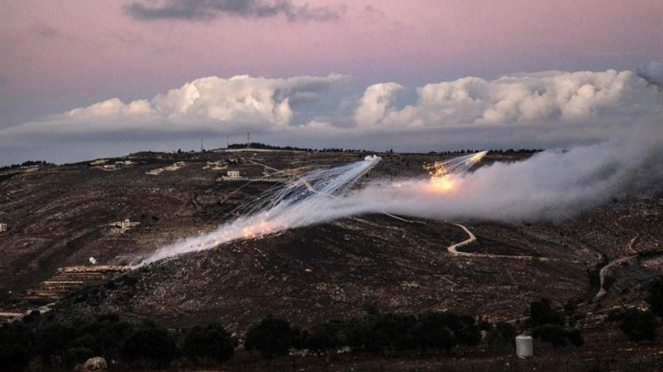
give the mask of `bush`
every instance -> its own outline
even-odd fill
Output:
[[[319,355],[326,353],[328,357],[336,350],[342,347],[346,343],[344,331],[346,330],[346,323],[339,320],[333,320],[314,326],[311,331],[303,336],[303,347],[312,351]]]
[[[564,319],[562,315],[552,310],[550,303],[550,301],[546,298],[539,299],[541,300],[531,302],[530,307],[530,316],[529,318],[531,327],[533,328],[548,324],[563,326],[564,324]]]
[[[584,345],[584,339],[579,329],[571,329],[566,331],[566,337],[570,344],[574,346],[580,346]]]
[[[556,324],[545,324],[543,325],[532,329],[532,337],[543,342],[549,343],[554,347],[565,347],[569,345],[580,346],[584,344],[584,340],[579,329],[565,329],[561,326]]]
[[[650,283],[648,290],[648,295],[646,300],[650,305],[651,312],[655,315],[659,317],[663,317],[663,276],[659,276],[657,279]]]
[[[83,347],[74,347],[67,350],[65,354],[65,364],[69,369],[79,364],[85,363],[89,359],[95,356],[93,351],[91,349]]]
[[[489,330],[487,334],[486,339],[489,344],[493,346],[506,347],[513,347],[515,344],[515,339],[517,335],[516,329],[510,324],[503,322],[498,322]]]
[[[217,323],[213,323],[205,327],[194,327],[189,333],[184,341],[183,348],[184,355],[196,364],[201,363],[205,364],[211,361],[222,362],[232,358],[236,344],[229,332],[225,330],[223,326]]]
[[[119,358],[123,342],[133,333],[133,325],[125,321],[121,321],[118,315],[110,313],[101,315],[94,321],[87,324],[80,328],[80,335],[73,343],[74,346],[87,347],[94,351],[95,355],[104,357],[107,359],[115,359]]]
[[[43,361],[48,364],[61,365],[64,359],[64,354],[69,348],[71,344],[76,338],[77,333],[75,328],[61,323],[53,323],[42,327],[37,330],[37,350]]]
[[[417,327],[415,331],[415,338],[421,348],[425,350],[431,349],[444,350],[448,352],[452,349],[456,342],[454,335],[448,326],[447,319],[443,314],[436,312],[428,312],[419,316]]]
[[[0,370],[9,372],[20,371],[27,369],[32,358],[31,350],[33,349],[34,339],[33,335],[25,325],[18,323],[13,324],[7,324],[0,326]]]
[[[553,324],[545,324],[540,326],[539,326],[532,329],[532,337],[541,341],[552,344],[555,347],[563,347],[567,346],[567,343],[564,330],[561,326]]]
[[[147,366],[155,366],[159,368],[167,367],[176,355],[176,343],[174,337],[165,329],[160,327],[153,323],[146,323],[134,330],[130,336],[125,342],[122,348],[121,354],[126,361],[138,363]]]
[[[265,359],[272,359],[276,357],[286,355],[293,344],[294,338],[294,331],[287,321],[273,317],[272,315],[269,315],[258,323],[251,326],[246,335],[244,345],[247,350],[256,350],[261,353]]]
[[[628,337],[631,341],[642,341],[646,340],[651,341],[655,340],[656,336],[656,320],[652,311],[643,311],[636,309],[627,309],[624,313],[621,319],[620,328]]]
[[[412,349],[415,345],[413,335],[416,323],[416,317],[409,315],[388,313],[376,316],[369,329],[366,346],[368,350],[382,352],[388,355],[392,354],[397,350],[405,350]]]

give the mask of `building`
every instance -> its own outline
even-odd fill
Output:
[[[90,166],[101,166],[105,164],[106,164],[107,160],[105,159],[98,159],[100,160],[96,160],[90,163]]]
[[[170,171],[176,171],[180,169],[185,166],[186,166],[186,163],[182,161],[178,162],[173,163],[171,166],[169,166],[164,168],[165,170]]]
[[[134,227],[139,225],[141,223],[139,222],[133,222],[128,219],[124,219],[126,220],[114,222],[109,224],[110,227],[109,231],[112,233],[123,233]]]
[[[158,175],[164,171],[164,169],[162,168],[158,168],[146,172],[146,174],[151,175]]]
[[[7,231],[8,227],[9,226],[5,223],[0,223],[0,232],[2,232]]]
[[[241,177],[240,172],[238,171],[228,171],[227,174],[227,178],[233,180],[240,179]]]

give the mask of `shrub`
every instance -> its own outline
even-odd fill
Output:
[[[0,370],[11,372],[16,371],[22,371],[28,368],[32,356],[31,352],[34,341],[34,337],[27,327],[19,323],[14,324],[6,324],[0,327]]]
[[[566,337],[569,342],[574,346],[580,346],[584,345],[584,339],[579,329],[571,329],[566,331]]]
[[[183,350],[185,356],[195,363],[207,363],[211,361],[221,362],[231,359],[234,353],[235,342],[228,331],[220,324],[214,323],[204,327],[194,327],[188,334],[184,341]]]
[[[584,340],[579,329],[566,329],[559,325],[555,324],[545,324],[543,325],[532,329],[532,337],[544,342],[549,343],[555,347],[565,347],[569,345],[580,346],[584,344]]]
[[[451,350],[456,342],[454,335],[448,326],[447,319],[443,314],[436,312],[428,312],[419,316],[417,327],[415,331],[415,338],[421,348],[425,350],[431,349],[444,350],[448,352]]]
[[[561,326],[554,324],[546,324],[539,326],[532,329],[532,337],[541,341],[552,344],[555,347],[565,347],[567,343],[564,330]]]
[[[564,324],[564,318],[558,313],[553,310],[550,304],[550,301],[546,298],[541,298],[540,300],[531,302],[530,307],[530,324],[532,328],[548,324],[563,326]]]
[[[493,346],[507,347],[511,347],[515,345],[515,338],[517,335],[516,329],[510,324],[503,322],[498,322],[489,330],[486,336],[486,339],[489,344]]]
[[[68,325],[57,323],[53,323],[42,327],[37,330],[37,350],[45,363],[50,364],[60,365],[64,359],[64,354],[71,344],[76,338],[76,329]]]
[[[84,363],[89,359],[95,356],[93,351],[91,349],[83,347],[74,347],[67,350],[65,354],[65,365],[69,368],[76,366],[78,364]]]
[[[101,315],[95,320],[80,328],[80,336],[72,343],[76,346],[86,347],[92,349],[95,353],[108,359],[110,358],[115,359],[119,358],[123,342],[133,333],[133,328],[132,324],[121,320],[117,314],[110,313]]]
[[[314,326],[311,331],[303,336],[303,346],[319,355],[326,353],[328,357],[334,351],[342,347],[346,343],[344,332],[346,329],[346,323],[339,320],[333,320]]]
[[[156,366],[160,368],[167,367],[175,357],[176,347],[176,343],[174,337],[165,329],[160,327],[153,323],[146,323],[133,331],[133,332],[125,342],[122,348],[121,354],[124,359],[129,362],[133,362],[150,366]]]
[[[286,355],[293,344],[294,339],[293,330],[289,322],[276,318],[269,314],[266,318],[255,324],[250,327],[246,335],[244,345],[247,350],[256,350],[261,353],[265,359],[272,359],[276,357]]]
[[[623,315],[620,324],[620,328],[628,337],[631,341],[642,341],[646,340],[653,341],[656,337],[656,319],[652,311],[643,311],[636,309],[627,309]]]
[[[413,348],[414,344],[413,334],[416,322],[416,317],[409,315],[388,313],[376,316],[374,321],[369,329],[366,347],[372,351],[380,351],[387,354],[391,354],[397,350],[405,350]]]

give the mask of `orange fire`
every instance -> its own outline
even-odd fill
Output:
[[[430,181],[433,191],[438,192],[446,193],[452,191],[456,188],[456,181],[451,178],[452,177],[446,176],[441,177],[432,177]]]

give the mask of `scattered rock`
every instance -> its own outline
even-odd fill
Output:
[[[105,371],[107,368],[107,364],[105,359],[101,357],[95,357],[88,359],[83,366],[83,370],[86,371]]]

